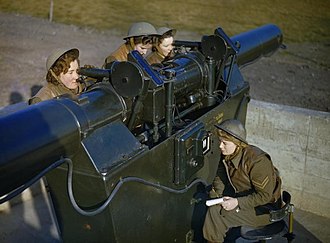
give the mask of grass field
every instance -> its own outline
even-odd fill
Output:
[[[131,23],[137,21],[147,21],[157,26],[168,26],[183,30],[195,32],[199,34],[212,34],[215,28],[222,27],[230,36],[268,23],[275,23],[282,29],[286,42],[319,42],[330,43],[330,0],[302,0],[298,1],[278,0],[208,0],[204,1],[198,0],[175,0],[159,1],[131,0],[127,1],[121,0],[78,0],[74,1],[58,0],[53,0],[53,21],[58,22],[101,29],[116,29],[125,34]],[[24,14],[48,19],[51,0],[0,0],[0,11]]]

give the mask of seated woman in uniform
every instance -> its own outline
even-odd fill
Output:
[[[177,30],[165,27],[161,27],[157,29],[157,31],[160,36],[157,40],[157,43],[153,46],[152,51],[146,58],[150,65],[156,63],[160,63],[165,60],[170,58],[173,57],[173,48],[174,36]]]
[[[78,81],[79,75],[78,76],[79,64],[79,50],[75,48],[69,49],[57,49],[52,52],[47,59],[46,64],[47,73],[46,78],[47,83],[41,88],[35,96],[30,99],[28,103],[31,104],[38,103],[38,102],[54,98],[55,97],[66,94],[75,96],[81,93],[84,89],[84,85]]]
[[[119,48],[112,53],[105,59],[105,63],[103,65],[104,68],[110,68],[109,66],[112,62],[117,61],[127,61],[128,55],[131,51],[136,50],[143,56],[147,55],[147,51],[151,49],[154,42],[157,36],[159,36],[154,26],[147,22],[138,22],[131,25],[128,32],[127,36],[123,38],[126,41]]]
[[[204,238],[213,243],[223,242],[226,234],[229,229],[233,227],[244,226],[260,227],[270,224],[269,218],[269,209],[280,209],[282,204],[281,195],[281,181],[278,171],[273,164],[269,155],[257,147],[247,143],[246,138],[246,130],[242,123],[238,120],[230,119],[216,125],[219,139],[219,147],[222,155],[218,167],[216,175],[213,182],[213,188],[210,192],[210,197],[221,197],[224,199],[222,203],[209,207],[206,216],[204,223],[203,232]]]

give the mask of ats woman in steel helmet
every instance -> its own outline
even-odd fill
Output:
[[[165,60],[173,57],[173,49],[174,35],[176,34],[176,30],[171,28],[165,27],[161,27],[157,29],[157,31],[160,36],[155,44],[152,49],[152,53],[146,58],[150,65],[151,64],[160,63]]]
[[[228,230],[232,227],[245,226],[259,227],[270,224],[269,208],[275,210],[280,208],[282,203],[281,198],[281,181],[278,171],[274,166],[269,155],[257,147],[247,143],[246,138],[246,131],[244,125],[238,120],[230,119],[216,125],[219,141],[219,147],[221,151],[221,157],[216,174],[212,184],[212,189],[210,192],[210,198],[222,197],[224,199],[222,203],[209,207],[204,221],[203,232],[204,238],[211,242],[223,242]]]
[[[40,89],[36,95],[29,100],[29,104],[33,104],[38,102],[56,97],[65,94],[72,95],[76,95],[82,92],[83,88],[78,80],[79,76],[78,74],[79,66],[79,50],[75,48],[67,49],[60,48],[53,51],[48,57],[46,62],[46,66],[47,72],[46,79],[47,83]]]
[[[109,68],[108,64],[109,64],[115,61],[127,61],[127,56],[131,51],[136,50],[143,56],[147,54],[147,52],[152,46],[155,41],[156,37],[159,35],[154,26],[147,22],[138,22],[131,25],[128,31],[128,34],[124,37],[125,43],[123,44],[116,50],[107,57],[103,66],[105,68]]]

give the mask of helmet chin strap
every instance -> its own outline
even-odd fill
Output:
[[[241,148],[238,144],[237,147],[236,147],[234,152],[232,154],[228,155],[225,156],[225,161],[228,161],[234,158],[239,152]]]
[[[163,58],[165,58],[166,57],[163,52],[159,46],[160,45],[156,45],[156,48],[159,55]],[[169,52],[169,54],[170,54],[170,53]]]
[[[52,69],[49,70],[54,78],[61,84],[62,84],[62,82],[57,75],[56,75]]]
[[[64,84],[60,79],[54,72],[51,68],[49,71],[50,71],[52,75],[59,83],[59,85],[64,87],[69,90],[74,94],[78,94],[79,92],[79,85],[77,88],[73,89],[71,89]]]
[[[130,45],[132,49],[133,51],[135,47],[134,38],[134,37],[130,37],[129,40]]]

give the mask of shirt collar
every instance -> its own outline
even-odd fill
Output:
[[[64,94],[67,93],[71,93],[75,95],[77,95],[82,91],[82,87],[80,82],[76,81],[78,82],[78,87],[75,89],[70,89],[67,87],[61,82],[60,82],[56,85],[52,83],[48,83],[50,84],[56,87],[57,87],[57,88],[60,92]]]
[[[232,159],[231,160],[231,161],[236,169],[238,168],[240,162],[243,155],[243,153],[242,148],[239,148],[239,151],[237,155]]]
[[[157,48],[156,54],[157,52],[157,56],[158,55],[162,58],[164,59],[166,56],[159,52]]]

